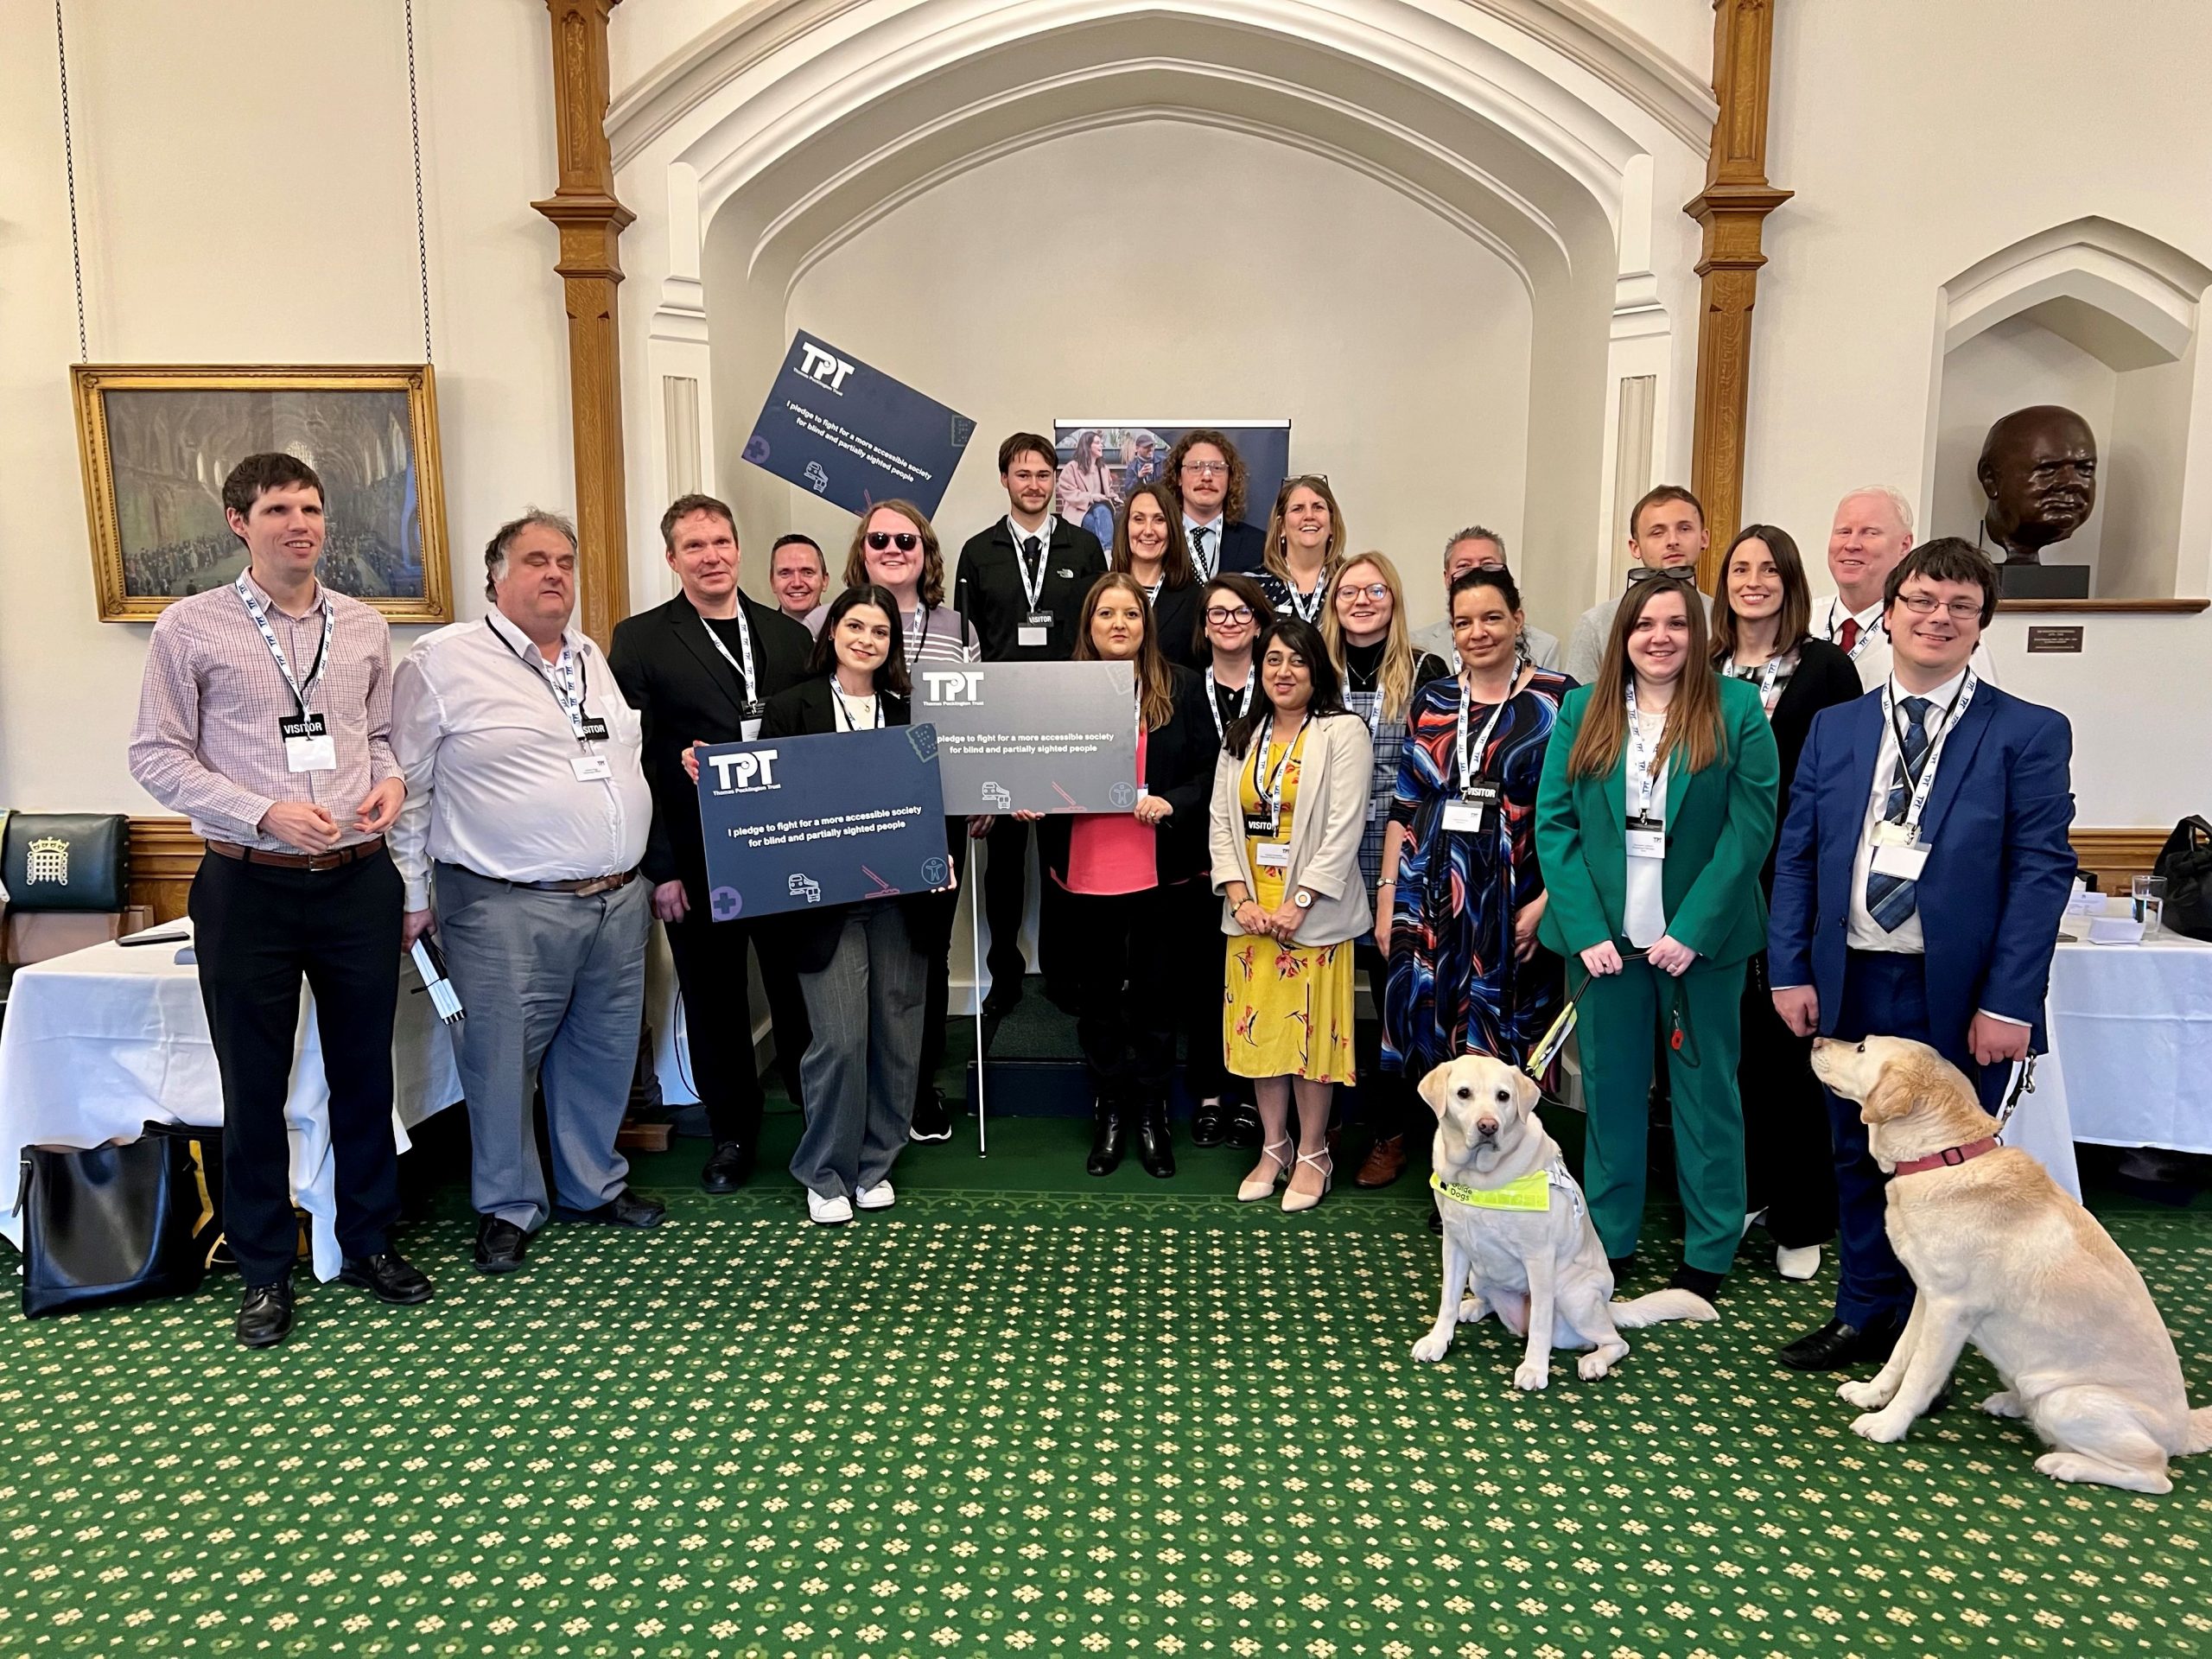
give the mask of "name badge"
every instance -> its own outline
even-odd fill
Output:
[[[1049,612],[1032,613],[1017,628],[1017,645],[1022,647],[1042,647],[1049,645],[1052,618]]]
[[[326,717],[319,713],[279,719],[278,724],[289,772],[299,772],[334,770],[337,766],[334,737],[328,732]]]
[[[604,718],[587,715],[581,720],[579,734],[584,741],[606,741],[609,740],[609,729]]]
[[[756,701],[744,704],[741,710],[740,741],[752,741],[759,739],[765,707],[763,702]]]
[[[1869,867],[1874,872],[1916,882],[1920,880],[1932,847],[1928,844],[1903,845],[1881,843],[1878,838]]]
[[[1455,798],[1447,800],[1444,806],[1443,826],[1446,831],[1471,832],[1481,830],[1489,812],[1495,810],[1502,798],[1502,787],[1493,781],[1471,785]]]
[[[1279,821],[1274,815],[1263,810],[1243,813],[1244,832],[1247,837],[1263,840],[1272,839],[1279,834]]]
[[[1624,831],[1627,854],[1631,857],[1663,859],[1666,852],[1665,826],[1662,821],[1643,817],[1633,817],[1627,820]]]
[[[610,762],[604,754],[588,754],[572,758],[569,763],[575,777],[580,781],[604,780],[611,778]]]
[[[1260,842],[1256,849],[1256,862],[1259,867],[1270,869],[1287,870],[1290,861],[1290,849],[1287,841],[1269,841]]]
[[[1872,833],[1872,844],[1877,847],[1891,846],[1904,847],[1911,844],[1911,833],[1904,823],[1884,820],[1875,824]]]

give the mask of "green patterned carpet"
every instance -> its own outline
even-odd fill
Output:
[[[2057,1485],[2033,1473],[2024,1431],[1958,1406],[1896,1447],[1857,1441],[1829,1382],[1778,1370],[1764,1351],[1817,1318],[1828,1287],[1787,1286],[1746,1255],[1718,1325],[1648,1330],[1612,1378],[1516,1395],[1507,1339],[1493,1323],[1470,1329],[1440,1366],[1408,1357],[1432,1310],[1438,1262],[1409,1179],[1382,1199],[1347,1194],[1302,1218],[1221,1197],[1222,1154],[1166,1187],[1117,1179],[1087,1193],[958,1191],[946,1183],[974,1158],[950,1146],[918,1153],[899,1209],[836,1230],[810,1228],[786,1187],[714,1201],[676,1185],[693,1160],[655,1160],[673,1215],[658,1234],[556,1229],[521,1275],[486,1281],[462,1268],[470,1226],[450,1212],[404,1241],[440,1285],[427,1309],[387,1309],[340,1287],[304,1290],[293,1343],[253,1356],[230,1340],[233,1281],[190,1300],[0,1329],[0,1653],[654,1656],[1196,1655],[1557,1659],[1853,1654],[2201,1654],[2212,1649],[2212,1459],[2180,1466],[2167,1499]],[[2211,1245],[2201,1216],[2126,1212],[2112,1218],[2179,1337],[2196,1400],[2212,1397]],[[1961,1374],[1962,1402],[1991,1386],[1978,1358]]]

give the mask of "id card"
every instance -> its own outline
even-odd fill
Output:
[[[1627,854],[1630,857],[1663,859],[1666,852],[1665,825],[1662,820],[1637,817],[1627,820],[1624,830]]]
[[[582,718],[578,734],[584,741],[607,741],[610,734],[606,721],[601,717],[590,716],[587,715]]]
[[[1031,613],[1017,628],[1017,645],[1022,647],[1043,647],[1049,645],[1052,618],[1049,612]]]
[[[1259,842],[1256,850],[1256,863],[1261,868],[1277,870],[1287,870],[1290,863],[1290,849],[1287,841],[1268,841]]]
[[[294,773],[335,770],[336,763],[334,740],[328,731],[325,716],[318,713],[280,719],[278,722],[289,771]]]
[[[603,754],[594,753],[572,757],[569,763],[575,777],[580,782],[607,779],[612,776],[609,760]]]
[[[749,702],[742,707],[741,722],[741,741],[752,741],[759,739],[765,705],[759,702]]]
[[[1929,844],[1899,845],[1883,842],[1878,836],[1869,868],[1873,872],[1918,883],[1932,848]]]
[[[1911,844],[1912,835],[1905,824],[1885,820],[1875,823],[1872,833],[1872,844],[1877,847],[1904,847]]]
[[[1495,783],[1478,783],[1467,788],[1458,798],[1446,801],[1443,815],[1443,826],[1446,831],[1471,832],[1479,830],[1486,821],[1487,815],[1497,808],[1502,795],[1501,786]]]
[[[1271,840],[1279,835],[1279,822],[1274,815],[1264,811],[1243,813],[1244,835],[1249,838]]]

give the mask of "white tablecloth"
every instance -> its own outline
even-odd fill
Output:
[[[2063,938],[2054,957],[2047,1013],[2051,1052],[2037,1066],[2037,1099],[2054,1088],[2076,1140],[2102,1144],[2212,1153],[2212,944],[2168,933],[2146,944],[2098,946]],[[2069,918],[2069,935],[2078,935],[2087,923]],[[2122,899],[2107,903],[2113,914],[2126,909]]]
[[[35,1144],[86,1147],[137,1137],[147,1121],[215,1127],[224,1117],[219,1074],[194,966],[175,962],[178,944],[102,944],[17,970],[0,1038],[0,1164],[7,1187],[0,1200],[0,1233],[20,1249],[22,1220],[16,1211],[22,1148]],[[291,1141],[290,1179],[296,1200],[310,1217],[314,1271],[321,1280],[334,1278],[341,1262],[334,1232],[334,1161],[328,1131],[328,1096],[311,997],[303,989],[299,1046],[285,1109]],[[395,1141],[403,1151],[410,1145],[407,1129],[461,1097],[451,1044],[410,963],[403,966],[395,1038]],[[156,931],[189,931],[181,920]]]

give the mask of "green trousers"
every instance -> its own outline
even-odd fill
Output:
[[[1700,1270],[1723,1274],[1730,1268],[1742,1234],[1745,1198],[1743,1116],[1737,1080],[1745,963],[1695,964],[1677,982],[1639,959],[1627,961],[1621,974],[1593,979],[1581,1002],[1579,1026],[1587,1117],[1584,1184],[1594,1224],[1608,1255],[1618,1258],[1635,1250],[1645,1202],[1649,1095],[1656,1034],[1668,1056],[1677,1181],[1685,1211],[1684,1262]],[[1678,1017],[1683,1040],[1679,1049],[1671,1044]]]

